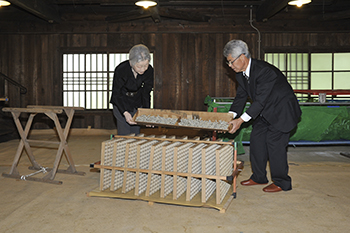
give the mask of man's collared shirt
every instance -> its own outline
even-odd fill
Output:
[[[250,75],[251,59],[252,58],[249,58],[249,62],[247,67],[245,71],[243,71],[243,75],[249,79]],[[245,111],[240,117],[241,118],[245,121],[243,122],[248,122],[251,118],[250,114],[249,116]],[[233,118],[234,118],[238,115],[237,114],[236,112],[229,111],[231,112],[228,112],[233,114]]]

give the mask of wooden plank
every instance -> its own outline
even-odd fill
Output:
[[[23,113],[21,112],[30,113],[50,113],[50,112],[59,114],[63,112],[63,110],[61,109],[53,109],[35,108],[36,109],[28,108],[3,108],[2,111],[7,112],[16,112]]]
[[[220,209],[220,213],[225,213],[232,201],[233,201],[234,197],[235,196],[231,195],[224,205],[222,209]]]
[[[23,149],[24,147],[30,160],[32,164],[35,168],[40,169],[40,166],[36,161],[31,148],[28,142],[27,143],[27,138],[29,134],[33,120],[36,114],[32,113],[29,117],[24,130],[23,129],[21,123],[19,119],[20,112],[11,112],[13,117],[19,134],[21,138],[21,140],[17,149],[13,163],[11,169],[10,174],[16,173],[17,172],[17,168],[16,167],[18,166],[19,160],[22,154]]]
[[[112,163],[112,167],[116,167],[117,151],[119,149],[117,145],[118,145],[116,141],[113,145]],[[116,170],[113,168],[111,171],[111,183],[110,188],[112,192],[114,190],[114,186],[116,178]],[[102,154],[100,155],[104,155],[106,154]]]
[[[202,170],[202,174],[206,174],[207,173],[206,168],[206,148],[210,146],[208,144],[206,147],[202,148],[201,152],[202,150],[201,157],[202,157],[201,162]],[[206,203],[206,180],[207,179],[203,178],[201,180],[202,185],[201,198],[202,203]]]
[[[177,198],[177,178],[178,180],[177,172],[178,156],[178,147],[182,145],[179,145],[174,147],[173,164],[173,169],[174,173],[173,180],[173,200],[176,200]]]
[[[192,168],[193,152],[193,148],[197,145],[195,145],[189,149],[188,167],[187,183],[186,196],[186,201],[190,201],[191,187],[191,180]]]
[[[137,147],[136,164],[136,171],[135,184],[134,195],[139,196],[140,174],[140,164],[141,148],[141,144],[138,144]]]
[[[178,75],[179,82],[181,83],[181,91],[180,89],[181,94],[179,101],[180,104],[179,109],[191,109],[190,104],[191,104],[189,100],[189,95],[192,95],[193,92],[188,91],[191,84],[191,77],[194,75],[190,74],[194,71],[189,67],[193,67],[194,58],[193,60],[192,57],[192,50],[189,46],[190,35],[186,34],[181,34],[180,48],[181,54],[180,56],[188,58],[186,59],[181,59],[180,68],[180,75]]]
[[[179,74],[174,72],[173,73],[173,69],[178,67],[180,60],[166,59],[170,54],[175,54],[175,50],[173,45],[174,41],[175,34],[170,34],[168,33],[161,36],[162,43],[161,54],[163,58],[161,70],[162,70],[162,75],[157,82],[161,82],[161,83],[160,90],[161,94],[157,95],[158,103],[159,108],[167,108],[170,102],[172,106],[175,102],[175,88],[176,84]],[[164,91],[164,89],[167,90],[168,91]],[[158,86],[160,85],[160,83],[157,85]]]
[[[162,141],[167,141],[174,142],[172,141],[185,142],[191,142],[198,143],[199,140],[201,142],[199,143],[214,144],[227,144],[231,145],[233,142],[234,141],[229,141],[225,142],[221,141],[214,141],[200,140],[200,138],[199,137],[192,139],[194,140],[186,139],[181,139],[160,137],[158,138],[157,136],[157,140]],[[118,138],[120,137],[125,138],[143,139],[149,140],[153,140],[152,138],[142,137],[132,136],[116,135],[113,137]]]
[[[186,172],[188,173],[182,172],[166,171],[150,169],[141,169],[131,168],[119,167],[115,167],[104,165],[100,165],[96,164],[95,163],[94,168],[105,169],[113,169],[122,171],[126,170],[132,172],[137,172],[137,171],[145,173],[151,172],[151,173],[160,175],[164,174],[165,175],[175,176],[174,175],[185,177],[189,177],[190,176],[196,178],[203,179],[201,178],[212,179],[218,179],[226,181],[227,180],[227,176],[214,175],[204,174],[197,174]]]
[[[60,18],[59,14],[53,5],[47,3],[47,1],[41,0],[11,0],[11,4],[12,3],[21,8],[45,20],[50,23],[57,23],[61,22],[61,18]]]
[[[129,154],[130,144],[128,143],[126,144],[125,157],[125,167],[123,169],[124,173],[123,180],[122,193],[125,193],[126,191],[126,182],[128,170],[127,167],[128,169],[128,160]],[[115,169],[117,169],[116,167]]]
[[[54,144],[58,145],[61,143],[57,141],[52,141],[38,140],[27,139],[27,142],[30,143],[34,143],[49,144]]]
[[[342,155],[348,158],[350,158],[350,153],[348,152],[341,152],[340,155]]]
[[[221,194],[220,187],[220,179],[218,178],[216,178],[216,202],[217,204],[221,202],[220,198]],[[215,161],[216,171],[216,175],[220,175],[220,154],[219,150],[216,150],[216,157]]]
[[[234,156],[233,167],[233,171],[236,172],[237,168],[237,142],[234,142]],[[233,178],[233,193],[235,199],[236,197],[236,187],[237,179],[237,175],[234,175]]]
[[[202,89],[197,87],[201,87],[201,84],[203,80],[202,77],[202,63],[201,58],[205,55],[201,53],[202,47],[201,41],[202,42],[201,38],[202,34],[196,34],[195,37],[193,44],[194,48],[194,58],[195,60],[194,67],[196,67],[194,74],[194,77],[192,85],[193,85],[192,90],[193,90],[192,95],[189,99],[195,102],[195,103],[199,103],[199,96],[202,96]]]
[[[174,84],[173,86],[174,90],[173,95],[175,96],[171,97],[174,99],[173,105],[175,109],[180,109],[181,107],[181,97],[183,93],[182,93],[181,72],[181,67],[182,66],[178,65],[177,66],[169,67],[173,71],[171,72],[174,76],[174,80],[172,81]],[[181,48],[181,35],[178,34],[171,37],[172,40],[171,45],[173,48],[173,56],[176,63],[180,63],[180,60],[181,62],[183,56],[182,55],[183,51]]]
[[[157,144],[153,145],[152,145],[151,149],[149,165],[149,169],[147,181],[147,185],[146,194],[144,195],[149,196],[150,194],[150,189],[152,173],[151,170],[152,170],[154,158],[155,149],[156,145],[162,142],[158,142]]]
[[[66,110],[64,109],[80,110],[84,110],[84,108],[82,107],[71,107],[61,106],[57,106],[41,105],[27,105],[27,108],[44,109],[59,109]]]
[[[200,63],[201,69],[199,69],[198,75],[199,79],[197,79],[195,92],[193,93],[195,96],[194,98],[198,103],[200,99],[203,101],[207,95],[213,95],[214,93],[210,91],[210,87],[215,87],[215,85],[211,85],[210,80],[210,74],[209,74],[211,70],[210,64],[214,63],[210,58],[210,51],[214,51],[213,47],[209,48],[209,34],[205,33],[206,34],[201,34],[198,39],[200,40],[199,46],[200,48],[198,52],[198,56],[201,58]]]
[[[161,172],[162,170],[161,175],[161,186],[160,197],[163,198],[165,197],[165,171],[166,173],[165,168],[165,164],[166,150],[168,145],[162,147],[162,153]]]
[[[222,94],[222,90],[220,89],[224,88],[226,89],[230,86],[226,85],[228,79],[225,83],[223,79],[224,75],[223,76],[224,71],[221,67],[226,65],[224,62],[225,58],[223,57],[223,53],[222,51],[224,47],[223,37],[222,34],[216,34],[215,47],[215,52],[216,50],[215,57],[215,65],[216,69],[215,70],[214,80],[211,80],[215,83],[214,87],[215,87],[214,93],[214,97],[217,96],[221,96]]]

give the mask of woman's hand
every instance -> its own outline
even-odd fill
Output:
[[[136,125],[137,124],[134,120],[133,122],[133,117],[132,116],[129,112],[125,111],[123,114],[128,124],[132,125]]]

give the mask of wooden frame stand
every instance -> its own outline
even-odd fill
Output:
[[[85,172],[78,172],[75,167],[70,151],[68,147],[67,139],[75,110],[83,110],[83,108],[52,106],[38,106],[30,105],[25,108],[3,108],[3,112],[11,112],[17,128],[21,139],[9,173],[3,173],[2,176],[10,178],[43,182],[55,184],[62,184],[62,182],[54,180],[56,173],[72,174],[77,175],[85,175]],[[27,139],[34,117],[38,114],[44,114],[50,118],[54,123],[59,138],[59,142],[47,141],[33,140]],[[39,142],[43,144],[51,144],[59,145],[54,163],[53,168],[44,168],[37,163],[33,154],[30,144],[32,142]],[[37,172],[26,176],[20,175],[17,168],[23,149],[26,151],[32,166],[28,169],[37,170]],[[64,150],[69,166],[66,170],[58,169],[63,153]],[[19,119],[20,113],[30,113],[28,120],[24,129],[23,128]],[[64,111],[68,118],[64,129],[62,128],[57,115],[63,113]],[[45,173],[48,172],[43,178],[36,178],[31,176],[41,172]]]

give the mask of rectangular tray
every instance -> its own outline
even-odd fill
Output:
[[[229,129],[215,128],[199,127],[178,125],[181,119],[189,119],[191,120],[196,119],[200,119],[204,121],[209,121],[213,122],[218,121],[223,121],[228,122],[232,120],[232,114],[230,113],[215,112],[195,111],[175,110],[155,109],[151,109],[139,108],[136,114],[134,115],[133,120],[140,125],[149,125],[167,127],[179,127],[199,129],[214,130],[226,131]],[[140,121],[136,120],[137,117],[142,115],[151,116],[158,116],[166,118],[172,118],[176,119],[176,124],[165,124],[150,122]]]

